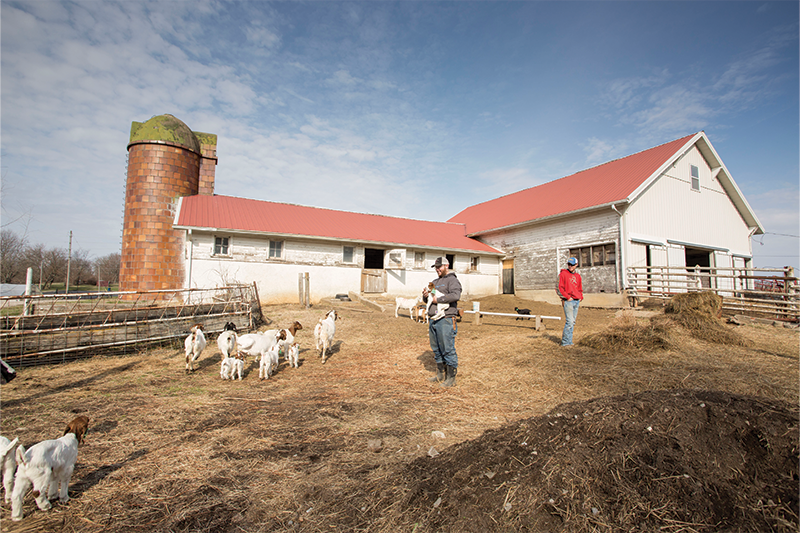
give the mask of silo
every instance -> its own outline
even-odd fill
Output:
[[[171,115],[166,114],[153,117],[144,123],[132,122],[129,146],[120,271],[120,290],[129,291],[184,288],[184,232],[172,229],[177,203],[180,197],[201,194],[213,195],[214,189],[217,135],[191,131],[183,122]]]

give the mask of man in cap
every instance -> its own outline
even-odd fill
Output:
[[[438,277],[432,282],[436,292],[432,295],[426,287],[423,291],[423,299],[427,304],[428,298],[433,298],[432,304],[443,303],[449,304],[444,317],[435,321],[429,320],[429,339],[437,367],[437,374],[429,381],[440,382],[443,387],[452,387],[455,383],[458,361],[455,345],[455,339],[457,332],[457,321],[458,313],[457,304],[462,292],[462,287],[454,272],[448,270],[449,262],[446,257],[438,257],[432,266],[436,271]],[[429,311],[429,319],[436,314],[436,308],[431,304]]]
[[[573,331],[577,316],[580,302],[583,299],[581,275],[576,272],[578,264],[578,260],[574,257],[570,257],[567,262],[568,267],[560,271],[557,291],[562,301],[565,317],[565,323],[562,335],[561,346],[573,346]]]

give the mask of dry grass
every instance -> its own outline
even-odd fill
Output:
[[[261,381],[251,361],[242,383],[219,379],[219,354],[213,341],[200,360],[200,369],[191,375],[184,374],[180,346],[121,357],[99,357],[51,367],[21,369],[20,376],[2,389],[2,434],[28,444],[56,436],[63,423],[78,413],[90,416],[90,432],[80,453],[70,489],[71,501],[48,512],[37,511],[30,495],[26,501],[24,522],[10,523],[8,505],[2,508],[2,531],[56,531],[93,533],[103,531],[330,531],[347,516],[354,530],[372,531],[370,524],[357,522],[372,500],[356,497],[366,482],[374,484],[435,447],[440,451],[513,421],[544,414],[562,403],[657,389],[719,390],[797,403],[798,332],[769,326],[744,326],[738,330],[753,346],[723,346],[703,341],[676,330],[670,348],[610,351],[583,346],[559,347],[561,322],[547,321],[548,330],[536,333],[533,322],[486,316],[481,327],[462,321],[457,340],[460,363],[457,387],[447,390],[427,382],[434,369],[425,327],[404,317],[394,319],[393,308],[381,314],[357,303],[334,303],[341,314],[331,358],[324,366],[313,352],[312,326],[330,307],[329,303],[307,310],[292,306],[264,307],[265,316],[282,328],[297,319],[307,328],[299,332],[301,368],[288,368],[284,362],[271,380]],[[534,314],[561,316],[560,308],[507,296],[481,299],[481,310],[512,312],[515,306],[530,308]],[[576,341],[605,330],[614,320],[614,311],[581,308],[575,332]],[[370,451],[366,442],[381,439],[381,452]],[[432,431],[443,431],[445,439],[433,437]]]

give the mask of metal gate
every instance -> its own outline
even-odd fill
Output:
[[[211,289],[201,289],[76,293],[51,295],[0,297],[0,357],[13,366],[26,366],[64,361],[101,353],[126,353],[159,343],[172,343],[185,337],[194,323],[202,323],[207,334],[221,331],[227,322],[234,322],[238,328],[249,329],[260,323],[262,319],[256,285],[227,286]]]

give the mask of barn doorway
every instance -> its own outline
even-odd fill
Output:
[[[695,281],[701,289],[706,289],[711,288],[711,281],[712,253],[708,250],[696,248],[685,247],[685,258],[687,271],[691,271],[697,267],[701,267],[695,273],[696,278]]]
[[[503,294],[514,294],[514,262],[513,258],[508,260],[503,260]]]
[[[382,293],[386,291],[387,281],[386,271],[384,268],[384,250],[380,249],[365,248],[364,263],[361,279],[361,291],[364,293]]]
[[[378,249],[365,248],[364,269],[384,269],[384,250]]]

